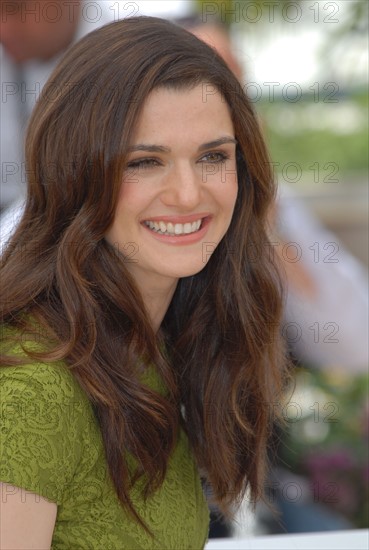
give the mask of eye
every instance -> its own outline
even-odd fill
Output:
[[[217,151],[213,151],[213,152],[206,153],[205,155],[201,157],[200,162],[209,163],[215,164],[224,162],[230,158],[228,154],[224,152]]]
[[[127,163],[127,169],[130,170],[141,170],[153,168],[157,166],[161,166],[161,164],[159,160],[154,158],[143,158],[141,159],[136,159],[131,161]]]

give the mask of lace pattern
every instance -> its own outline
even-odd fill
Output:
[[[31,364],[23,366],[0,368],[0,394],[1,398],[0,415],[0,479],[23,490],[35,493],[57,503],[58,509],[52,544],[52,550],[117,550],[145,548],[159,549],[200,549],[205,545],[208,529],[208,509],[204,498],[198,473],[192,457],[185,434],[181,432],[176,448],[169,464],[166,478],[161,488],[144,503],[140,496],[139,484],[132,490],[132,499],[136,507],[155,535],[154,540],[125,513],[121,506],[108,476],[100,431],[89,401],[69,371],[62,364]]]

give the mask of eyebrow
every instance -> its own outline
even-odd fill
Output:
[[[199,151],[204,151],[204,150],[220,146],[224,144],[232,143],[233,144],[237,145],[238,141],[234,138],[229,136],[226,136],[203,144],[199,147]]]
[[[148,144],[137,144],[128,148],[128,152],[144,151],[154,153],[168,153],[172,150],[168,147],[160,145]],[[234,138],[229,136],[225,136],[220,138],[203,144],[199,146],[198,150],[199,152],[226,144],[231,143],[237,145],[238,141]]]
[[[144,151],[149,152],[158,153],[165,152],[169,153],[170,152],[170,148],[164,146],[149,144],[139,144],[132,146],[128,147],[128,152]]]

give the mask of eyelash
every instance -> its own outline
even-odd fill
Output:
[[[137,159],[132,161],[127,164],[127,168],[130,169],[147,169],[151,168],[155,166],[160,166],[160,162],[156,159],[152,158],[145,158],[143,159]]]
[[[230,156],[226,153],[221,151],[215,151],[207,153],[202,157],[203,159],[210,156],[217,156],[216,160],[208,160],[207,162],[212,164],[223,163],[227,160],[229,160]]]
[[[158,159],[152,158],[145,158],[141,159],[136,159],[128,163],[127,166],[128,169],[149,169],[161,165],[161,163]],[[215,151],[207,153],[201,157],[200,162],[208,163],[213,164],[222,164],[230,158],[228,154],[224,152]],[[206,158],[214,155],[217,159],[209,160],[205,160]]]

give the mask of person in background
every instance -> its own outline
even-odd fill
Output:
[[[276,191],[258,121],[237,79],[219,56],[197,37],[163,19],[136,17],[113,23],[89,34],[67,51],[45,86],[29,123],[26,141],[27,195],[23,216],[1,258],[1,369],[2,422],[0,452],[1,508],[1,543],[5,548],[142,549],[204,548],[208,533],[208,512],[200,477],[219,507],[230,514],[247,490],[256,501],[263,493],[268,439],[288,377],[288,362],[280,332],[283,297],[278,265],[265,249],[269,210]],[[261,251],[257,261],[249,261],[255,246]]]
[[[4,210],[18,199],[18,204],[13,210],[11,217],[2,221],[3,231],[10,232],[13,226],[13,218],[19,219],[19,208],[24,198],[26,179],[24,159],[24,134],[30,114],[45,83],[61,56],[68,47],[89,32],[111,21],[114,15],[100,2],[86,4],[83,0],[69,0],[54,2],[47,0],[1,0],[1,32],[0,41],[2,101],[1,106],[1,126],[0,143],[2,176],[0,190],[0,212]]]

